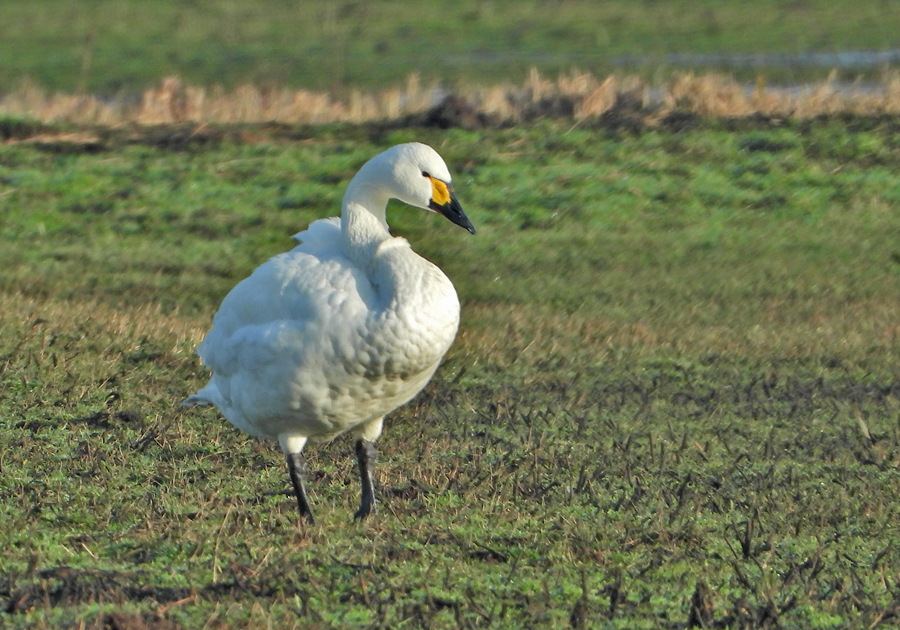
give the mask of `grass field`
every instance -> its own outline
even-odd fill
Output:
[[[270,131],[247,127],[225,134],[161,129],[84,144],[26,140],[28,125],[6,121],[9,142],[0,146],[0,534],[0,625],[11,628],[481,628],[888,627],[900,620],[900,371],[900,196],[897,117],[702,121],[629,133],[602,125],[552,121],[480,132],[340,126]],[[464,305],[461,334],[433,382],[418,398],[388,419],[379,447],[380,513],[364,525],[349,521],[359,494],[350,440],[307,449],[318,527],[299,525],[282,457],[273,445],[248,439],[211,411],[185,411],[177,404],[207,377],[193,352],[225,292],[314,219],[336,213],[346,182],[367,158],[391,144],[416,139],[431,143],[448,159],[461,202],[480,231],[472,237],[435,216],[392,205],[391,226],[452,277]]]
[[[549,75],[580,69],[602,77],[615,70],[639,74],[646,80],[670,75],[665,56],[674,53],[799,53],[897,49],[900,45],[897,34],[900,10],[895,3],[878,0],[818,0],[814,2],[778,0],[610,0],[600,3],[589,0],[473,1],[454,2],[393,0],[376,3],[261,0],[251,3],[217,0],[134,2],[127,0],[45,0],[41,2],[5,2],[0,23],[0,92],[8,92],[27,76],[47,90],[98,94],[139,93],[168,75],[179,75],[189,84],[205,86],[220,84],[230,89],[241,83],[331,91],[343,88],[382,88],[402,83],[414,71],[428,81],[475,83],[521,82],[532,66]],[[733,69],[741,80],[753,80],[760,71],[771,81],[801,82],[823,79],[831,68],[751,67]],[[878,76],[882,68],[852,69],[850,75]]]

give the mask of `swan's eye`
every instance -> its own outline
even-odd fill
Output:
[[[431,177],[429,173],[426,171],[422,171],[422,176],[426,178],[430,178]]]

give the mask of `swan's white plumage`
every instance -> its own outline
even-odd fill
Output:
[[[387,199],[394,197],[427,210],[431,200],[433,178],[449,184],[450,174],[436,151],[424,145],[413,143],[393,148],[367,162],[347,188],[341,217],[316,221],[295,237],[302,242],[292,250],[271,258],[228,293],[198,354],[213,373],[207,386],[188,399],[187,404],[213,403],[233,425],[255,436],[279,440],[285,452],[299,452],[307,440],[324,440],[350,429],[368,441],[379,437],[383,415],[412,398],[429,380],[454,339],[459,321],[459,302],[451,282],[436,266],[415,254],[405,239],[390,236],[384,216]]]

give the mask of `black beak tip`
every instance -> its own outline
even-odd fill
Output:
[[[429,205],[429,208],[442,215],[453,223],[465,229],[471,234],[476,234],[476,228],[468,217],[455,197],[451,197],[450,203],[439,205],[432,201]]]
[[[467,230],[471,234],[476,234],[476,228],[466,214],[459,207],[457,212],[449,213],[444,215],[453,223]]]

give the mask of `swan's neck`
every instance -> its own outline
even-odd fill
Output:
[[[379,245],[391,237],[385,216],[389,194],[379,187],[368,184],[357,177],[349,185],[343,201],[342,210],[342,230],[346,255],[357,264],[364,267],[371,261]]]

